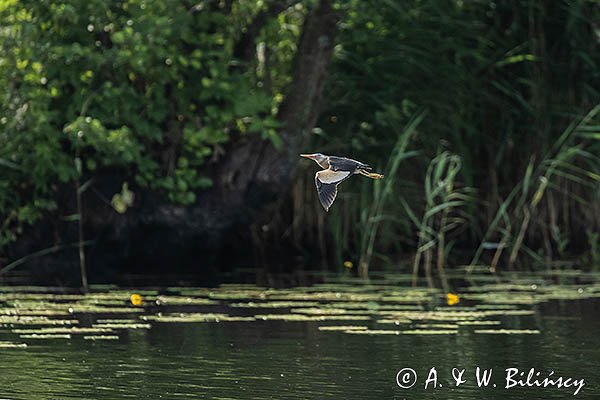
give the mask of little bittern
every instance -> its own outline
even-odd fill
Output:
[[[320,153],[312,154],[300,154],[301,157],[307,158],[315,161],[323,170],[317,172],[315,176],[315,181],[320,202],[327,212],[337,196],[337,186],[354,174],[360,174],[373,179],[380,179],[385,176],[377,173],[369,172],[372,168],[368,165],[358,161],[344,157],[330,156],[324,155]]]

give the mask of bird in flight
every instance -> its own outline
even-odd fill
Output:
[[[315,181],[319,199],[322,206],[327,212],[337,196],[337,189],[338,185],[350,177],[355,174],[360,174],[368,177],[372,179],[381,179],[385,176],[373,172],[369,172],[372,168],[368,165],[358,161],[344,157],[330,156],[324,155],[320,153],[312,154],[300,154],[301,157],[307,158],[315,161],[323,170],[317,172],[315,176]]]

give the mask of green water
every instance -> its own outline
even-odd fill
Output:
[[[271,290],[247,286],[229,286],[213,289],[163,289],[159,292],[174,295],[171,302],[153,292],[142,293],[144,303],[137,308],[130,304],[130,294],[137,291],[95,289],[91,295],[45,296],[56,291],[34,288],[0,289],[0,342],[21,346],[0,348],[0,399],[188,399],[327,399],[533,399],[600,398],[600,323],[598,319],[600,287],[592,280],[556,284],[554,279],[528,277],[518,286],[491,285],[479,291],[459,290],[460,303],[449,307],[442,291],[413,291],[400,282],[383,281],[367,286],[352,282],[302,288]],[[505,368],[518,368],[526,373],[534,367],[541,381],[553,370],[553,377],[584,379],[585,385],[575,397],[575,388],[505,388]],[[411,389],[399,388],[395,375],[403,368],[413,368],[419,377]],[[494,370],[488,387],[478,388],[474,374],[477,367]],[[357,325],[374,334],[318,330],[321,326]],[[56,328],[71,339],[27,338],[28,332],[36,336]],[[432,366],[437,370],[437,388],[423,386]],[[454,325],[463,318],[467,321],[495,321],[493,326]],[[466,382],[457,387],[451,369],[463,369]],[[275,320],[276,315],[301,315],[306,321]],[[68,329],[94,327],[106,330],[91,334]],[[112,336],[115,340],[86,340],[84,336]],[[478,333],[481,329],[510,330],[514,333]],[[405,319],[408,314],[412,320],[396,323],[381,323],[386,319]],[[241,321],[227,321],[227,317],[247,317]],[[38,318],[27,322],[24,314]],[[137,322],[137,329],[123,324]],[[390,329],[394,334],[376,334]],[[342,314],[350,319],[335,320]],[[439,335],[430,331],[447,331]]]

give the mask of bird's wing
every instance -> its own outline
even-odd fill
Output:
[[[343,157],[330,156],[329,159],[330,168],[335,171],[342,170],[353,171],[357,169],[370,169],[372,168],[368,165],[359,161]]]
[[[320,202],[327,212],[337,196],[337,185],[346,179],[352,174],[348,171],[334,171],[330,169],[318,171],[315,176],[315,181]]]

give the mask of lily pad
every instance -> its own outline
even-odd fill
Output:
[[[484,330],[475,330],[474,332],[478,334],[506,334],[510,335],[519,334],[540,334],[540,330],[520,330],[512,329],[514,330],[508,329],[486,329]]]
[[[367,330],[368,328],[369,327],[365,326],[343,325],[334,325],[330,326],[319,326],[318,329],[320,331],[339,331],[358,330]]]
[[[71,339],[71,335],[69,334],[22,334],[18,336],[22,339]]]

